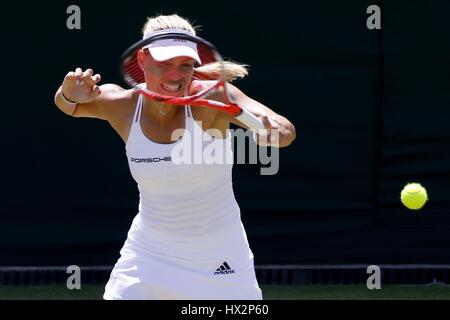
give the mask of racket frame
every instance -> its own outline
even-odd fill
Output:
[[[227,81],[223,78],[219,80],[211,80],[217,82],[210,87],[204,89],[191,96],[185,97],[175,97],[158,94],[150,91],[135,80],[127,71],[126,65],[129,64],[131,59],[136,59],[137,52],[150,43],[155,41],[169,39],[180,39],[202,44],[208,47],[211,51],[216,62],[222,63],[223,59],[213,44],[199,37],[172,31],[165,32],[163,31],[139,41],[130,46],[121,56],[121,72],[126,82],[145,96],[150,99],[169,104],[182,106],[186,105],[207,107],[226,112],[232,115],[239,121],[251,129],[257,130],[265,128],[261,120],[234,102],[229,94],[227,87]],[[205,99],[214,92],[223,87],[223,92],[226,103],[214,100]],[[222,68],[224,69],[223,63]]]

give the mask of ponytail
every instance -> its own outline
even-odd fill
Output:
[[[241,79],[248,75],[247,65],[244,65],[233,62],[226,61],[221,63],[219,62],[215,62],[203,65],[199,67],[194,69],[194,76],[202,80],[218,80],[224,78],[225,81],[230,82],[236,79]]]

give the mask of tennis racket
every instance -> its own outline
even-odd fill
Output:
[[[138,41],[127,49],[121,56],[121,72],[127,84],[137,90],[148,98],[161,102],[173,105],[186,106],[184,105],[207,107],[226,112],[234,117],[249,128],[257,131],[265,128],[261,120],[234,102],[227,89],[226,73],[224,61],[221,56],[213,45],[207,41],[198,37],[180,32],[173,31],[159,32],[143,40]],[[194,72],[193,80],[206,80],[202,86],[200,91],[194,94],[188,96],[178,97],[161,94],[151,90],[147,87],[143,70],[140,68],[137,57],[138,52],[144,47],[148,47],[160,41],[164,41],[173,40],[186,43],[187,41],[190,47],[194,48],[198,54],[201,64],[197,62],[197,66],[203,66],[210,63],[215,63],[219,66],[213,80],[204,77],[201,72]],[[208,99],[208,96],[219,91],[223,93],[225,103],[215,100]]]

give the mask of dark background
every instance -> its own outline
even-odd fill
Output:
[[[256,264],[371,263],[450,263],[450,51],[449,1],[400,0],[384,1],[329,0],[254,2],[236,1],[136,1],[127,2],[85,1],[50,3],[40,2],[3,4],[0,28],[2,43],[2,149],[3,189],[0,210],[0,265],[111,265],[115,263],[133,217],[137,213],[138,191],[128,169],[123,142],[104,120],[70,118],[53,106],[53,97],[65,74],[79,66],[102,74],[103,82],[124,85],[119,74],[119,58],[124,49],[139,39],[147,16],[177,13],[204,27],[198,34],[214,43],[224,56],[250,65],[250,77],[236,84],[245,92],[291,120],[297,128],[297,140],[288,148],[280,150],[280,170],[276,176],[259,176],[259,166],[236,165],[234,169],[234,187]],[[400,190],[407,182],[421,182],[427,189],[431,200],[420,213],[407,210],[399,201]],[[382,30],[368,30],[366,8],[374,3],[382,8]],[[81,7],[81,30],[68,30],[66,8],[73,3]]]

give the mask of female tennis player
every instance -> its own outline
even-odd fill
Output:
[[[119,259],[115,265],[105,289],[103,299],[148,299],[261,300],[262,294],[255,276],[253,254],[249,246],[232,187],[232,164],[174,164],[171,158],[171,152],[186,136],[174,141],[172,134],[176,129],[184,129],[187,134],[200,129],[205,135],[210,128],[223,134],[217,141],[225,144],[231,137],[226,133],[231,123],[243,126],[236,118],[225,112],[210,108],[171,105],[147,98],[134,89],[128,90],[114,84],[98,85],[102,78],[91,69],[77,68],[67,74],[55,95],[55,103],[62,112],[75,117],[91,117],[106,120],[125,142],[130,171],[137,183],[140,195],[139,211],[133,221]],[[146,85],[161,94],[180,97],[202,89],[202,81],[193,81],[194,67],[200,63],[198,55],[182,43],[176,47],[162,47],[143,48],[138,55],[139,65],[145,74]],[[276,132],[280,138],[274,142],[276,147],[287,147],[295,138],[295,129],[291,122],[260,103],[250,98],[234,86],[230,85],[230,91],[237,103],[262,121],[266,128]],[[143,28],[144,37],[163,30],[173,30],[196,35],[195,29],[187,20],[177,15],[150,17]],[[227,72],[234,78],[246,76],[247,72],[244,66],[234,63],[227,63]],[[232,152],[231,148],[225,147],[227,152]],[[206,65],[202,72],[208,72]]]

